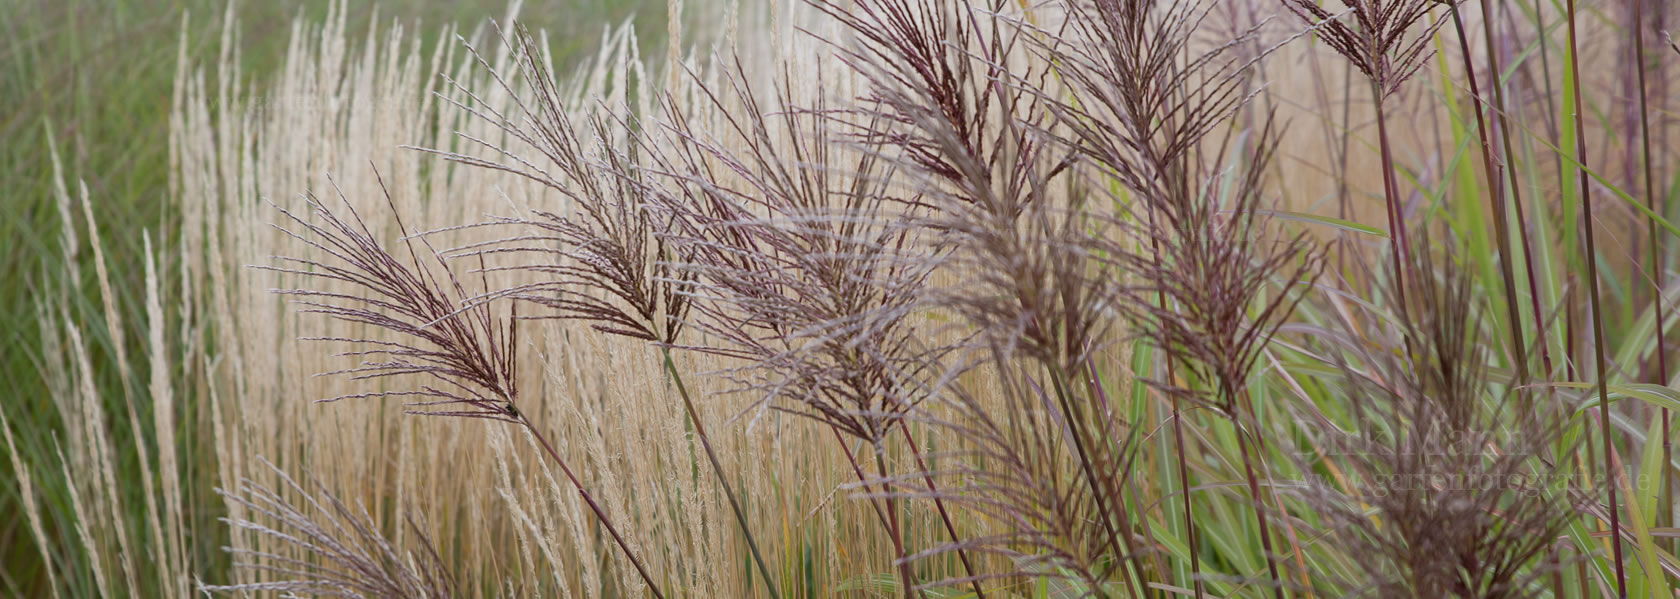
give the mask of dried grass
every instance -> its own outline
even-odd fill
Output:
[[[1547,419],[1576,406],[1490,376],[1506,352],[1483,343],[1478,294],[1497,292],[1450,259],[1459,241],[1407,236],[1408,219],[1482,223],[1480,209],[1426,201],[1429,190],[1479,189],[1441,138],[1464,128],[1434,114],[1425,75],[1439,21],[1427,1],[1355,1],[1341,14],[1304,1],[1256,2],[814,0],[732,6],[717,47],[694,51],[676,19],[662,61],[644,59],[631,27],[612,29],[591,63],[558,74],[542,37],[505,20],[428,49],[399,25],[351,36],[341,9],[318,26],[299,22],[282,70],[261,97],[244,83],[231,49],[206,69],[182,56],[169,143],[182,230],[174,247],[147,248],[144,323],[123,321],[88,187],[57,186],[66,255],[90,248],[99,307],[44,304],[42,336],[64,433],[51,465],[22,462],[10,421],[0,418],[32,535],[54,587],[104,595],[133,587],[172,597],[198,591],[357,596],[826,596],[849,591],[926,596],[966,587],[976,595],[1322,594],[1527,596],[1564,570],[1550,552],[1564,534],[1590,555],[1599,519],[1640,556],[1597,568],[1602,587],[1667,584],[1646,513],[1594,501],[1601,488],[1554,493],[1538,484],[1484,492],[1422,487],[1372,495],[1357,482],[1395,476],[1556,477],[1644,450],[1652,440],[1610,424],[1642,410],[1598,407],[1604,459],[1562,462],[1582,424]],[[1534,323],[1544,363],[1536,383],[1647,374],[1636,346],[1622,365],[1571,359],[1583,314],[1566,281],[1529,265],[1504,272],[1510,328]],[[1571,169],[1529,146],[1564,133],[1509,130],[1548,101],[1548,68],[1522,64],[1525,81],[1484,79],[1511,103],[1479,128],[1491,180],[1501,159],[1547,223]],[[1395,267],[1384,294],[1363,261],[1378,254],[1345,242],[1327,284],[1326,232],[1271,217],[1358,228],[1304,214],[1335,205],[1355,221],[1377,204],[1382,197]],[[210,565],[185,542],[193,510],[225,511],[231,566],[200,582]],[[1516,221],[1529,262],[1575,243],[1536,236]],[[1482,450],[1433,461],[1444,429]],[[1367,117],[1379,118],[1378,148],[1357,148]],[[119,488],[116,472],[138,463],[141,490]],[[192,490],[211,479],[227,491],[208,504]],[[35,501],[63,480],[64,507]],[[78,546],[77,561],[54,560],[55,542]],[[1351,92],[1361,78],[1374,89],[1369,110]],[[1461,37],[1465,70],[1486,61]],[[1390,132],[1380,119],[1405,115],[1416,126]],[[112,353],[118,373],[96,372],[99,351]],[[212,460],[181,450],[189,431]],[[1354,437],[1317,435],[1351,421]],[[1605,257],[1639,244],[1611,238]]]

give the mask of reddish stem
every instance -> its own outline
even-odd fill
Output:
[[[655,598],[660,599],[664,597],[659,588],[646,568],[614,526],[604,510],[582,484],[563,458],[558,453],[547,439],[529,419],[522,414],[518,422],[530,432],[549,456],[556,463],[573,486],[620,549],[631,562]]]

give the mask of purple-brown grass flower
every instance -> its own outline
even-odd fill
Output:
[[[1573,453],[1562,435],[1566,423],[1552,410],[1525,404],[1510,388],[1491,385],[1487,365],[1494,357],[1482,341],[1484,320],[1470,277],[1457,264],[1423,255],[1417,257],[1409,297],[1413,304],[1399,323],[1403,336],[1413,340],[1409,354],[1398,340],[1386,343],[1351,329],[1343,338],[1355,341],[1327,350],[1344,372],[1339,385],[1356,413],[1355,431],[1322,440],[1346,475],[1347,484],[1311,480],[1299,493],[1324,521],[1329,534],[1353,554],[1365,556],[1365,580],[1343,581],[1363,595],[1497,598],[1534,596],[1539,579],[1556,565],[1542,558],[1575,515],[1568,489],[1557,484],[1562,471],[1547,456]]]
[[[661,189],[645,180],[642,140],[636,133],[645,125],[636,114],[597,104],[589,115],[574,116],[543,62],[541,46],[523,29],[504,41],[512,46],[527,90],[515,89],[512,78],[496,76],[518,111],[508,114],[456,103],[457,107],[491,123],[536,154],[471,138],[467,140],[499,153],[503,160],[492,160],[451,152],[427,150],[463,164],[514,173],[557,193],[569,204],[566,212],[536,210],[531,217],[500,217],[476,226],[499,226],[520,232],[515,235],[452,249],[451,258],[515,255],[525,259],[492,270],[535,273],[538,280],[486,293],[474,302],[510,297],[537,304],[551,310],[526,317],[583,320],[601,332],[665,344],[675,343],[682,330],[690,299],[672,289],[685,283],[684,274],[670,267],[678,258],[661,234],[668,225],[658,221],[650,209]]]
[[[376,391],[324,399],[329,402],[355,398],[386,397],[408,398],[409,413],[468,417],[517,422],[516,333],[489,305],[465,303],[471,295],[445,259],[423,239],[410,236],[397,216],[402,256],[389,252],[340,192],[349,220],[328,209],[311,194],[307,203],[316,223],[283,208],[279,209],[297,230],[276,224],[279,230],[327,256],[323,258],[277,257],[278,265],[256,267],[350,286],[358,290],[280,289],[275,293],[295,297],[304,311],[389,332],[392,338],[329,338],[312,340],[350,343],[367,347],[340,355],[364,360],[358,365],[322,375],[348,375],[353,381],[414,376],[421,382],[406,390]],[[387,191],[386,202],[396,212]]]
[[[685,276],[683,293],[692,299],[692,321],[708,339],[693,349],[745,361],[746,365],[723,372],[740,390],[760,393],[763,406],[811,417],[857,438],[879,442],[906,412],[930,392],[945,347],[931,342],[911,318],[933,263],[916,252],[924,248],[921,231],[905,208],[918,202],[895,187],[897,165],[879,156],[879,147],[855,146],[838,137],[824,107],[796,108],[790,90],[780,89],[776,108],[767,107],[737,71],[727,71],[725,89],[708,90],[706,109],[725,115],[722,132],[702,132],[672,118],[670,148],[653,168],[675,191],[659,208],[673,224],[665,240],[680,248],[685,261],[672,266]]]
[[[448,599],[459,595],[458,583],[437,548],[411,516],[403,518],[419,550],[405,550],[383,534],[377,521],[362,507],[351,507],[316,480],[307,487],[274,465],[259,457],[284,484],[278,490],[244,478],[234,490],[216,489],[219,494],[252,514],[249,518],[223,519],[233,528],[252,532],[304,553],[301,559],[252,550],[229,549],[235,560],[234,568],[260,573],[268,581],[201,587],[206,592],[247,594],[268,592],[326,597],[395,599]]]
[[[1344,57],[1355,68],[1376,85],[1383,95],[1392,95],[1426,64],[1431,51],[1430,40],[1437,29],[1445,24],[1445,19],[1427,20],[1428,12],[1437,5],[1445,3],[1441,0],[1341,0],[1346,7],[1344,13],[1331,12],[1314,0],[1281,0],[1285,7],[1310,24],[1315,30],[1318,38]]]

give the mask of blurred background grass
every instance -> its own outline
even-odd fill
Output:
[[[51,464],[63,426],[42,373],[41,306],[46,303],[76,322],[88,341],[111,423],[119,480],[137,475],[123,399],[97,288],[91,251],[66,257],[59,242],[65,228],[54,200],[55,179],[48,139],[55,141],[69,184],[84,180],[97,215],[122,322],[143,325],[141,233],[148,230],[157,244],[174,244],[175,216],[169,212],[168,114],[185,14],[187,51],[200,64],[216,62],[226,3],[207,0],[0,0],[0,141],[0,183],[0,263],[0,380],[10,385],[11,397],[0,403],[0,412],[12,425],[24,464]],[[1482,188],[1474,170],[1469,120],[1453,114],[1450,146],[1424,140],[1417,162],[1438,165],[1406,171],[1422,197],[1432,199],[1429,211],[1457,219],[1456,230],[1470,232],[1480,250],[1469,253],[1484,274],[1495,271],[1480,201],[1447,203],[1453,189],[1475,198]],[[523,4],[521,21],[549,31],[559,60],[576,60],[593,48],[604,28],[635,18],[644,45],[657,46],[665,26],[665,0],[539,0]],[[239,4],[237,45],[246,86],[269,81],[286,48],[293,16],[320,23],[332,0],[304,0],[300,2]],[[443,24],[468,26],[509,13],[506,1],[377,0],[349,6],[349,31],[365,31],[373,20],[422,23],[416,30],[432,45]],[[23,519],[17,484],[0,484],[0,557],[0,597],[36,597],[48,594],[42,560]],[[1624,340],[1630,354],[1653,346],[1654,324],[1628,335],[1636,321],[1635,276],[1610,281],[1610,338]],[[1559,244],[1557,257],[1540,260],[1546,284],[1559,290],[1545,301],[1556,304],[1580,254],[1572,238]],[[68,538],[73,531],[51,529],[52,522],[71,522],[62,481],[37,480],[43,511],[61,514],[48,519],[50,537]],[[196,573],[213,580],[228,558],[219,549],[223,538],[193,538]],[[1523,157],[1540,206],[1549,206],[1551,167],[1533,166],[1556,159],[1541,148],[1538,157]],[[1207,538],[1227,542],[1232,555],[1258,559],[1249,530],[1233,526]],[[183,433],[184,468],[202,468],[216,459],[208,443]],[[1299,179],[1329,190],[1346,186],[1346,181],[1310,169]],[[1443,132],[1438,114],[1412,128],[1420,137]],[[1429,99],[1457,97],[1451,78],[1442,77]],[[143,335],[129,331],[127,354],[142,355]],[[69,260],[75,261],[84,280],[63,286]],[[1564,199],[1565,209],[1559,230],[1570,230],[1575,199]],[[192,386],[183,383],[184,422],[191,422]],[[130,500],[141,496],[140,483],[118,480]],[[1321,146],[1304,143],[1303,165],[1313,163]],[[15,481],[10,460],[0,459],[0,477]],[[1562,356],[1567,335],[1557,326],[1552,335]],[[73,596],[93,595],[84,582],[71,584]],[[1316,406],[1338,405],[1327,387]],[[1227,427],[1213,446],[1233,447]],[[219,513],[189,514],[195,522],[213,521]],[[689,1],[691,14],[709,9],[705,2]],[[1495,276],[1486,274],[1482,290],[1496,289]],[[72,564],[81,556],[56,554],[54,560]],[[1635,265],[1637,251],[1605,252],[1625,256]],[[197,485],[190,492],[209,494],[208,485]],[[1255,572],[1257,562],[1232,569]],[[223,527],[198,525],[191,530],[219,530]],[[1556,188],[1573,189],[1561,177]],[[187,473],[187,480],[213,480]],[[1370,164],[1353,168],[1370,174]],[[1450,72],[1444,55],[1439,68]]]
[[[168,122],[173,80],[184,33],[187,53],[210,63],[219,51],[227,2],[207,0],[0,0],[0,145],[0,313],[0,377],[12,395],[0,407],[19,435],[17,442],[23,458],[53,451],[64,424],[48,407],[52,401],[43,372],[41,318],[43,302],[62,287],[69,260],[79,261],[83,280],[65,300],[50,300],[88,331],[105,331],[102,321],[91,251],[66,257],[61,245],[64,227],[56,205],[52,146],[57,148],[73,196],[77,180],[84,181],[96,213],[122,321],[133,327],[144,323],[142,294],[143,276],[142,231],[149,231],[158,244],[174,243],[174,215],[166,208],[169,178]],[[665,31],[665,0],[537,0],[521,4],[520,21],[550,31],[557,60],[577,60],[595,46],[605,28],[635,19],[645,45],[661,43],[655,33]],[[318,22],[331,8],[331,0],[304,0],[300,2],[237,3],[236,43],[242,70],[254,82],[263,82],[280,64],[289,39],[292,17],[302,15]],[[416,23],[425,44],[434,44],[445,23],[468,27],[508,14],[510,3],[503,1],[382,0],[348,5],[349,31],[365,30],[374,21]],[[41,596],[47,591],[39,554],[21,518],[0,518],[0,596]],[[96,372],[113,374],[111,338],[89,339]],[[17,484],[0,485],[0,514],[21,512]],[[113,388],[100,390],[112,403],[108,413],[120,420],[126,416],[115,402],[124,394]],[[142,354],[143,334],[126,334],[129,355]],[[199,554],[216,560],[216,539],[202,539]],[[9,460],[0,460],[0,473],[15,481]],[[108,375],[99,384],[114,388],[122,383]]]

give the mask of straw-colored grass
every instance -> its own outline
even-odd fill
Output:
[[[1383,74],[1358,28],[1309,27],[1311,1],[1184,4],[1185,41],[1146,73],[1104,73],[1098,32],[1057,28],[1069,17],[1046,4],[954,1],[937,5],[980,24],[992,3],[1002,16],[951,44],[869,36],[874,9],[919,3],[766,1],[720,3],[696,20],[671,19],[663,49],[645,51],[634,26],[611,28],[585,62],[559,67],[544,33],[523,46],[509,17],[429,45],[406,23],[352,30],[343,11],[295,22],[280,68],[258,84],[242,69],[231,11],[216,61],[192,58],[183,39],[170,107],[168,204],[179,229],[143,239],[143,288],[116,286],[97,197],[54,163],[62,254],[89,253],[92,268],[42,292],[40,348],[58,434],[19,437],[12,412],[0,411],[21,516],[13,534],[39,550],[44,584],[56,596],[181,596],[197,593],[618,597],[881,596],[1325,596],[1455,592],[1470,596],[1674,596],[1674,474],[1665,421],[1680,401],[1655,363],[1668,329],[1654,308],[1676,294],[1670,280],[1673,101],[1661,95],[1680,57],[1648,50],[1649,115],[1638,124],[1616,88],[1632,80],[1617,41],[1622,2],[1592,3],[1605,19],[1578,18],[1579,44],[1565,36],[1566,7],[1512,3],[1484,46],[1482,3],[1463,3],[1463,31],[1434,3],[1416,0],[1419,22],[1395,24],[1419,71]],[[555,274],[510,251],[545,213],[577,217],[590,199],[531,143],[537,120],[603,124],[578,137],[591,160],[633,146],[628,168],[584,172],[681,198],[747,197],[754,207],[714,226],[760,229],[754,245],[731,247],[716,229],[670,227],[649,234],[676,249],[625,261],[674,279],[647,283],[706,304],[661,346],[585,317],[553,320],[528,285]],[[334,246],[304,227],[328,214],[362,225],[375,246],[449,287],[460,309],[514,328],[516,396],[471,403],[480,419],[405,415],[410,378],[343,376],[405,331],[321,314],[309,301],[356,301],[369,285],[325,278]],[[792,331],[756,332],[752,307],[809,296],[758,297],[730,280],[804,284],[824,275],[775,243],[834,224],[776,203],[816,179],[823,199],[878,183],[873,225],[915,223],[915,300],[865,309],[824,304]],[[880,410],[830,411],[803,387],[863,356],[954,344],[940,377],[902,371],[880,398],[847,386]],[[1472,471],[1522,472],[1535,486],[1456,494],[1464,489],[1390,488],[1419,451],[1462,450],[1431,434],[1474,422]],[[958,73],[967,102],[937,103],[953,90],[907,78],[929,62],[1006,68],[1010,77]],[[1140,118],[1124,100],[1150,80],[1189,106]],[[1237,89],[1202,131],[1174,131],[1204,90]],[[1478,121],[1465,67],[1510,104]],[[693,222],[716,215],[652,201],[621,213]],[[568,265],[606,259],[566,237],[552,258]],[[1520,189],[1529,220],[1493,221],[1514,197],[1502,174]],[[908,331],[908,341],[838,330],[836,313],[862,329]],[[853,110],[800,121],[782,111],[817,106]],[[871,173],[841,170],[873,156],[892,165]],[[70,309],[85,277],[99,304]],[[1625,149],[1647,128],[1655,156]],[[1040,92],[977,108],[999,90]],[[1586,286],[1603,290],[1603,309],[1588,309]],[[679,378],[708,436],[695,433]],[[1494,79],[1488,49],[1514,74]],[[1596,221],[1596,252],[1577,224]],[[775,123],[760,140],[740,124]],[[1371,81],[1392,94],[1373,109]],[[825,125],[857,136],[809,137]],[[1174,62],[1214,50],[1214,63]],[[786,266],[772,276],[738,264]],[[897,290],[870,278],[858,288]]]
[[[206,74],[185,69],[180,81],[173,141],[190,271],[204,277],[201,296],[216,352],[205,368],[222,482],[251,479],[278,489],[272,473],[254,462],[260,455],[287,472],[306,472],[340,497],[378,514],[422,513],[427,531],[464,572],[502,572],[497,577],[465,576],[474,592],[613,597],[641,584],[530,440],[494,424],[403,416],[396,399],[310,403],[380,387],[312,374],[352,366],[335,353],[355,348],[300,338],[358,338],[369,332],[307,315],[268,291],[309,285],[295,276],[250,270],[273,255],[310,256],[313,249],[271,227],[282,217],[274,205],[300,210],[299,193],[313,190],[330,207],[347,200],[381,239],[394,240],[397,214],[412,231],[466,224],[562,204],[555,194],[495,171],[449,163],[405,145],[497,158],[471,140],[513,144],[497,127],[450,104],[507,113],[513,100],[491,78],[491,72],[514,73],[510,49],[493,29],[481,29],[426,56],[418,52],[411,34],[399,29],[373,32],[364,46],[351,42],[337,19],[317,29],[300,29],[280,75],[265,99],[204,82],[237,79],[236,66],[223,62]],[[747,558],[729,513],[685,428],[681,402],[663,374],[658,349],[596,334],[580,322],[532,321],[520,325],[522,410],[547,431],[668,585],[696,595],[747,595]],[[736,478],[764,549],[781,568],[779,586],[821,593],[859,574],[882,570],[884,547],[844,484],[852,478],[827,432],[789,415],[744,413],[753,397],[714,395],[720,383],[699,374],[724,366],[716,361],[679,353],[678,366],[698,395],[725,469]],[[634,33],[624,28],[609,36],[593,60],[560,81],[578,109],[648,100],[663,78],[637,54]],[[234,533],[232,547],[259,552],[268,548],[259,536]],[[470,233],[429,241],[442,248],[472,241]],[[228,505],[230,518],[249,518],[242,505]],[[498,275],[491,288],[514,282]],[[782,22],[783,40],[796,35]]]

